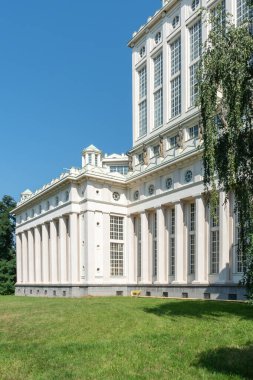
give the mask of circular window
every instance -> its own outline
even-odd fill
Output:
[[[154,191],[155,189],[153,184],[151,184],[148,189],[149,194],[152,195],[154,194]]]
[[[175,29],[179,24],[179,16],[178,15],[174,17],[172,23],[173,28]]]
[[[117,192],[113,192],[113,198],[116,202],[117,201],[120,199],[120,194]]]
[[[139,198],[139,192],[137,189],[134,193],[134,200],[138,200]]]
[[[161,43],[162,36],[160,31],[156,33],[155,38],[155,42],[157,45],[160,41]]]
[[[140,54],[139,52],[141,58],[145,56],[146,50],[145,46],[142,46],[140,50]]]
[[[200,1],[198,0],[193,0],[192,2],[192,6],[191,7],[193,11],[195,11],[199,5]]]
[[[172,187],[172,182],[173,184],[172,177],[171,179],[170,177],[166,179],[166,187],[167,189],[171,189]]]
[[[187,170],[185,174],[185,180],[187,183],[191,181],[192,179],[192,175],[193,177],[192,172],[191,170]]]

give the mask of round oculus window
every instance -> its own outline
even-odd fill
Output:
[[[113,198],[116,202],[117,201],[120,199],[120,194],[117,192],[113,192]]]
[[[171,179],[170,177],[166,179],[166,187],[167,189],[171,189],[172,187],[172,183],[173,185],[172,177]]]
[[[154,194],[154,191],[155,189],[153,184],[151,184],[148,189],[149,194],[152,195]]]
[[[138,200],[139,198],[139,192],[137,189],[134,193],[134,200]]]
[[[192,173],[192,171],[191,170],[187,170],[185,174],[185,182],[187,182],[187,183],[191,181],[193,176]]]

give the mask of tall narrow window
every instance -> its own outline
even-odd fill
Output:
[[[135,226],[136,244],[137,262],[137,278],[141,279],[141,269],[142,265],[141,260],[141,219],[140,217],[136,217],[134,220],[135,222]]]
[[[169,219],[169,271],[170,275],[174,276],[175,274],[175,210],[174,208],[170,210],[169,215],[170,216]]]
[[[163,124],[163,89],[162,85],[163,81],[163,57],[161,52],[159,55],[154,58],[154,128],[156,128]]]
[[[243,272],[243,258],[242,251],[241,251],[239,243],[240,243],[240,232],[239,221],[239,217],[238,210],[234,215],[234,247],[235,267],[235,271],[236,273],[240,273]]]
[[[247,0],[237,0],[237,26],[241,25],[247,18],[249,13],[249,9],[248,7]]]
[[[189,206],[189,221],[188,234],[189,240],[188,245],[188,249],[189,255],[188,253],[189,261],[189,274],[194,274],[195,272],[195,203],[191,203]]]
[[[170,48],[171,52],[171,117],[174,117],[181,113],[181,38],[178,38],[175,42],[171,44]]]
[[[225,31],[226,21],[226,0],[223,0],[215,6],[212,10],[212,15],[216,18],[217,18],[218,25],[216,26],[220,25],[219,27],[223,30],[221,31]]]
[[[153,277],[156,277],[157,275],[157,214],[155,213],[153,214],[152,215],[152,241],[153,259]]]
[[[147,132],[147,73],[146,66],[144,66],[139,72],[139,137],[144,136]]]
[[[214,216],[210,215],[210,274],[217,274],[219,271],[219,206],[217,205],[215,209]]]
[[[198,93],[197,71],[198,69],[200,54],[201,56],[202,40],[201,34],[202,32],[201,26],[201,22],[200,20],[192,26],[189,31],[190,31],[190,65],[189,69],[190,73],[190,106],[194,106],[195,105]]]
[[[124,236],[123,229],[123,217],[114,216],[110,216],[110,270],[111,276],[123,276],[124,260],[124,247],[123,240]]]

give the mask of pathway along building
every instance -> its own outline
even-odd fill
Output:
[[[57,296],[110,295],[128,295],[132,289],[141,289],[143,295],[233,299],[243,299],[245,291],[237,285],[242,275],[242,261],[236,250],[238,229],[232,197],[224,207],[224,193],[220,193],[220,201],[216,218],[212,218],[203,198],[203,170],[199,146],[202,136],[199,120],[199,110],[194,106],[197,93],[196,74],[202,45],[207,35],[206,25],[200,21],[200,5],[213,9],[220,3],[235,17],[235,23],[240,24],[247,14],[246,0],[209,1],[187,0],[169,0],[163,2],[162,7],[134,34],[129,44],[132,49],[133,107],[133,146],[127,155],[103,156],[100,150],[92,145],[82,152],[82,169],[73,169],[33,193],[28,190],[21,194],[21,200],[14,211],[16,215],[17,272],[16,295]]]

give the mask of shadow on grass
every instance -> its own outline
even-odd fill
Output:
[[[226,347],[220,348],[202,353],[199,357],[197,362],[193,364],[198,367],[206,368],[209,372],[218,372],[223,374],[232,375],[237,375],[244,379],[251,380],[253,379],[253,344],[248,343],[248,345],[243,347],[235,348],[237,347]]]
[[[154,307],[147,307],[143,309],[145,312],[154,314],[158,316],[178,317],[179,316],[183,317],[202,318],[218,318],[225,314],[231,314],[239,317],[242,319],[246,319],[253,320],[253,306],[249,304],[235,303],[209,301],[170,301],[165,303],[162,303]]]

